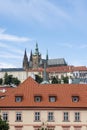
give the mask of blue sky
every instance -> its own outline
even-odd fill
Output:
[[[0,0],[0,68],[7,67],[5,68],[14,67],[22,67],[22,64],[25,47],[27,50],[28,57],[29,57],[31,49],[34,51],[35,47],[37,41],[39,48],[40,53],[42,54],[42,58],[45,58],[45,56],[48,49],[49,58],[65,58],[65,59],[69,65],[82,66],[87,66],[87,0]]]

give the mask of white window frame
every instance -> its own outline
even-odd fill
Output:
[[[22,101],[22,97],[20,96],[16,96],[15,99],[16,102],[21,102]]]
[[[40,112],[35,112],[34,115],[34,121],[40,121]]]
[[[41,102],[41,96],[35,96],[34,98],[35,102]]]
[[[76,122],[80,121],[80,112],[75,112],[75,121],[78,121]]]
[[[3,112],[2,115],[2,117],[4,121],[8,121],[8,112]]]
[[[79,100],[79,96],[72,96],[72,102],[78,102]]]
[[[22,112],[16,112],[16,120],[17,122],[21,122],[22,120]]]
[[[49,96],[49,102],[56,102],[56,96]]]
[[[69,113],[68,112],[64,112],[63,115],[63,121],[66,121],[64,122],[69,121]]]
[[[54,113],[52,112],[48,112],[48,119],[49,123],[50,121],[54,121]]]

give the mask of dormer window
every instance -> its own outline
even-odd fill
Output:
[[[16,102],[21,102],[23,98],[22,96],[16,96],[15,99]]]
[[[56,102],[56,96],[49,96],[49,102]]]
[[[42,98],[41,96],[35,96],[34,99],[35,102],[41,102]]]
[[[78,102],[79,100],[79,96],[72,96],[72,102]]]

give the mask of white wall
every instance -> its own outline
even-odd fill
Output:
[[[34,110],[36,111],[30,110],[9,110],[8,112],[7,110],[9,117],[10,130],[15,130],[15,127],[13,127],[19,125],[23,125],[23,130],[34,130],[33,126],[37,125],[41,125],[44,122],[47,126],[47,124],[49,125],[53,125],[55,126],[55,130],[63,130],[62,126],[70,126],[70,130],[74,130],[74,126],[80,126],[82,127],[81,130],[87,130],[87,110],[48,110],[50,111],[44,110]],[[41,116],[41,121],[39,122],[35,122],[34,119],[34,112],[40,112]],[[48,112],[53,112],[54,114],[54,122],[48,122],[47,120]],[[22,122],[15,122],[16,116],[16,112],[22,112]],[[74,117],[74,113],[76,112],[80,112],[81,122],[75,122]],[[63,112],[69,112],[69,122],[63,122]],[[1,111],[1,115],[2,113],[4,111]]]

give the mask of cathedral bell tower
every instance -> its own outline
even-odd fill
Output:
[[[35,53],[33,54],[32,59],[32,67],[33,69],[37,69],[39,67],[41,58],[41,54],[39,53],[38,44],[36,43]]]

